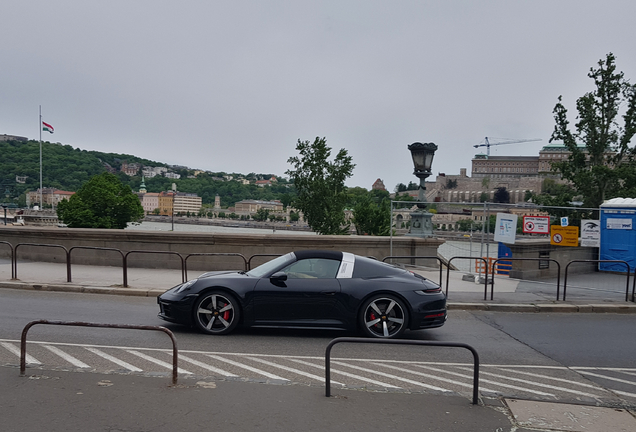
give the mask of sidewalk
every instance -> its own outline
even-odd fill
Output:
[[[505,276],[494,276],[494,288],[491,301],[491,285],[488,285],[486,299],[484,297],[484,285],[462,279],[466,272],[450,271],[448,286],[446,271],[442,271],[442,287],[448,294],[448,309],[507,311],[512,312],[535,312],[636,313],[636,303],[631,302],[632,279],[626,287],[627,275],[602,273],[569,274],[566,295],[567,301],[563,301],[564,281],[562,276],[560,283],[559,301],[557,301],[557,279],[541,281],[523,281],[511,279]],[[93,293],[155,297],[181,281],[181,270],[128,268],[128,287],[123,288],[123,270],[119,267],[109,267],[72,265],[72,283],[67,282],[66,266],[62,264],[38,262],[20,262],[18,266],[18,280],[12,280],[9,260],[0,260],[0,288],[4,288]],[[440,278],[438,270],[413,270],[437,283]],[[194,278],[205,272],[190,269],[187,277]],[[630,301],[625,301],[626,290]]]

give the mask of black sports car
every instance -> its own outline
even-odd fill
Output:
[[[176,286],[159,296],[160,318],[173,322],[197,327],[207,334],[228,334],[240,325],[247,327],[280,327],[336,329],[355,331],[360,330],[369,337],[391,338],[400,336],[407,328],[415,330],[442,326],[446,319],[446,299],[439,285],[419,275],[393,265],[345,252],[303,250],[280,256],[248,272],[220,271],[205,273],[198,278]]]

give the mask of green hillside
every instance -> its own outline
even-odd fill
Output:
[[[124,183],[130,185],[134,191],[138,191],[141,181],[141,176],[129,176],[119,171],[122,162],[136,162],[146,166],[169,166],[164,163],[149,160],[131,155],[82,150],[71,146],[47,142],[42,142],[42,152],[43,186],[56,188],[69,191],[75,191],[91,177],[105,171],[107,163],[117,170],[117,174]],[[176,183],[179,191],[184,192],[195,193],[202,197],[204,204],[213,204],[216,193],[220,195],[222,207],[233,206],[235,202],[245,199],[271,200],[278,199],[286,204],[292,199],[293,189],[283,180],[268,187],[258,187],[253,184],[245,185],[235,180],[229,181],[220,180],[226,173],[203,173],[194,178],[186,178],[194,174],[193,170],[181,169],[172,169],[181,175],[181,179],[175,180],[158,176],[144,181],[148,192],[158,192],[170,190],[172,183]],[[39,189],[40,179],[39,153],[40,149],[39,141],[0,141],[0,181],[3,191],[9,188],[13,197],[20,196],[20,202],[24,206],[24,192]],[[249,181],[261,178],[270,178],[272,174],[259,174],[252,173],[245,176]],[[24,184],[16,182],[16,176],[27,177]],[[234,178],[242,175],[233,173]]]

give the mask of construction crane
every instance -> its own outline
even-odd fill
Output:
[[[512,144],[528,142],[542,141],[542,139],[530,139],[512,140],[508,139],[500,142],[495,142],[491,143],[488,137],[485,137],[484,143],[481,143],[473,146],[476,148],[483,147],[485,146],[487,149],[487,157],[491,156],[490,155],[490,146],[493,146],[507,144]],[[498,139],[497,137],[492,139]]]

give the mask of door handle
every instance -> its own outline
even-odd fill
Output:
[[[335,295],[336,293],[336,291],[322,291],[321,294],[328,295]]]

